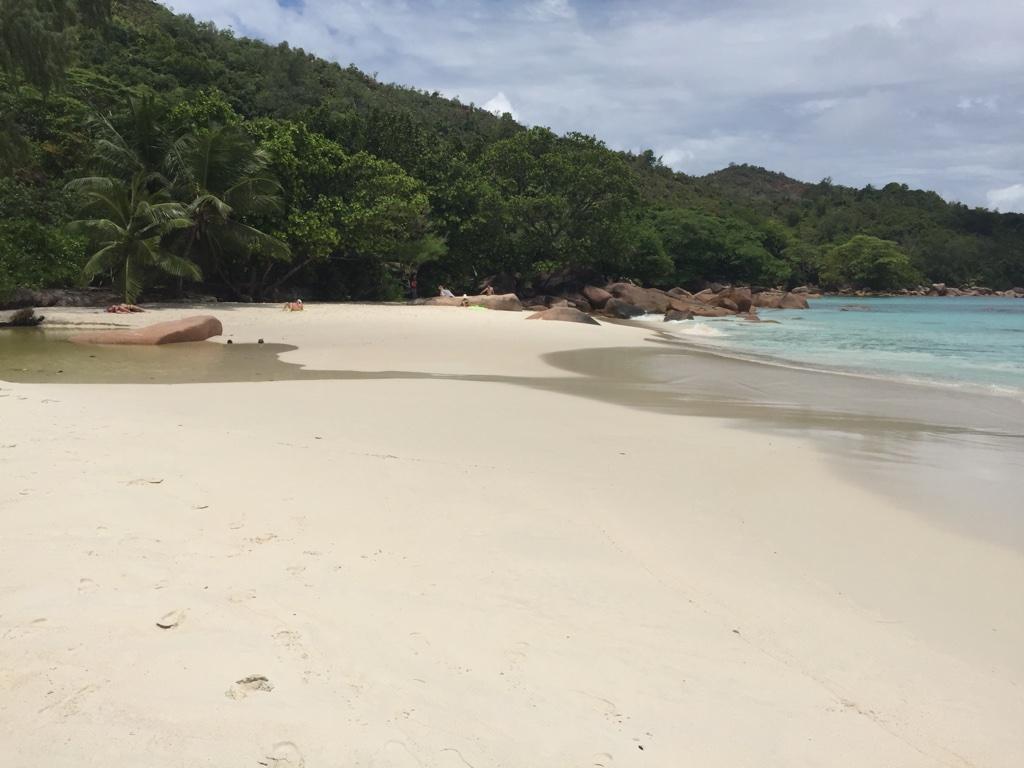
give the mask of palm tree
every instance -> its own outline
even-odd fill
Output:
[[[175,237],[184,255],[196,258],[208,271],[214,271],[237,296],[250,298],[264,280],[275,260],[290,260],[290,251],[285,243],[243,221],[243,217],[256,217],[279,212],[281,208],[281,187],[267,169],[269,159],[239,126],[215,126],[186,135],[173,142],[164,165],[175,197],[185,202],[189,224]]]
[[[172,201],[164,190],[152,192],[147,188],[147,174],[138,171],[129,182],[109,177],[85,177],[70,182],[65,188],[82,199],[82,213],[93,216],[72,222],[69,226],[71,232],[88,236],[95,250],[83,270],[89,280],[101,273],[115,273],[115,282],[127,303],[133,303],[142,290],[142,279],[147,270],[158,270],[175,277],[199,280],[202,273],[195,263],[168,250],[163,243],[167,233],[190,226],[186,210],[180,203]]]

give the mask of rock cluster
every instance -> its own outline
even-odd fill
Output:
[[[0,303],[0,310],[16,309],[34,307],[87,307],[106,306],[118,301],[118,295],[108,290],[100,289],[43,289],[37,290],[25,288],[16,288],[5,296]]]
[[[591,303],[596,311],[610,317],[626,319],[647,314],[663,314],[666,320],[683,320],[698,317],[720,317],[732,315],[756,316],[756,308],[795,309],[808,309],[807,295],[816,295],[808,291],[757,290],[747,287],[715,285],[693,294],[681,288],[674,288],[668,291],[637,286],[631,283],[617,282],[602,288],[587,285],[582,291],[583,295],[601,299]]]
[[[504,294],[480,295],[469,296],[435,297],[416,300],[412,303],[419,305],[448,306],[477,306],[495,310],[514,311],[521,311],[523,306],[518,296],[512,292]]]

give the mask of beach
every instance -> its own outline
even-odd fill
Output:
[[[835,435],[881,435],[875,456],[908,488],[933,454],[895,449],[929,442],[928,413],[831,415],[791,405],[777,421],[752,369],[675,347],[710,398],[668,398],[660,382],[633,376],[667,341],[651,326],[526,321],[523,313],[440,307],[310,304],[299,314],[271,306],[220,305],[168,308],[125,317],[74,309],[46,310],[51,329],[110,322],[133,326],[205,312],[222,319],[226,336],[197,345],[116,351],[67,345],[21,366],[0,360],[0,751],[17,766],[439,766],[1019,766],[1024,758],[1024,549],[1010,527],[1016,496],[986,496],[966,469],[964,485],[1000,513],[978,525],[943,512],[874,478]],[[1006,428],[1005,440],[1020,435],[1019,404],[978,399],[966,405]],[[1000,449],[990,483],[1006,490],[1020,456]],[[944,433],[943,462],[956,460],[963,423]],[[901,417],[902,443],[884,425]]]

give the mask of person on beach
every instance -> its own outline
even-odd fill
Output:
[[[303,303],[301,299],[291,302],[286,303],[284,306],[284,311],[304,311]]]
[[[485,286],[481,293],[486,296],[490,296],[495,294],[495,291],[492,285],[488,284],[489,285]]]
[[[447,298],[454,298],[453,292],[443,285],[439,285],[439,296]]]

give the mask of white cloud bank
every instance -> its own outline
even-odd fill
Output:
[[[1005,212],[1024,212],[1024,183],[1017,183],[1006,187],[997,189],[990,190],[987,194],[987,198],[989,207]]]
[[[1012,188],[1024,174],[1024,45],[1024,3],[1012,0],[967,4],[954,0],[779,0],[770,4],[743,0],[530,0],[518,3],[489,0],[307,0],[284,7],[274,0],[167,0],[173,8],[271,42],[283,41],[380,75],[381,79],[447,93],[497,110],[514,103],[517,116],[525,122],[596,134],[616,149],[652,149],[680,170],[703,174],[733,161],[754,163],[814,181],[829,175],[840,183],[882,185],[894,179],[973,204],[990,204],[989,193]]]
[[[499,116],[505,113],[509,113],[513,118],[518,120],[518,115],[511,103],[504,93],[499,91],[498,93],[482,105],[482,108]]]

